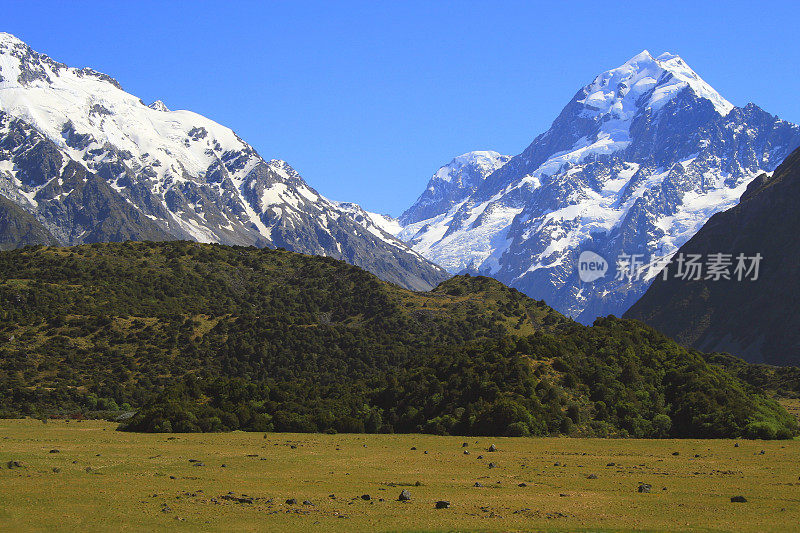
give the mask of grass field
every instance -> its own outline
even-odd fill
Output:
[[[800,441],[735,441],[490,438],[441,437],[418,435],[311,435],[244,433],[214,434],[135,434],[115,432],[115,424],[96,421],[70,421],[0,420],[0,531],[48,530],[89,531],[494,531],[657,530],[764,531],[797,530],[800,519]],[[410,502],[396,501],[404,487],[412,493]],[[652,493],[638,493],[639,482],[652,484]],[[436,500],[450,501],[450,509],[434,509]],[[747,503],[731,503],[731,496],[745,495]],[[18,461],[22,467],[8,467],[8,461]],[[485,451],[494,442],[497,452]]]

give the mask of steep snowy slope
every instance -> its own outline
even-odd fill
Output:
[[[171,111],[160,100],[148,106],[123,90],[115,80],[92,70],[70,68],[36,52],[12,35],[0,32],[0,193],[30,212],[63,244],[122,239],[183,239],[230,244],[283,247],[295,251],[339,258],[373,271],[384,279],[415,289],[428,289],[447,277],[446,273],[376,226],[372,220],[356,221],[351,211],[315,192],[287,163],[279,160],[267,161],[229,129],[191,111]]]
[[[644,291],[658,269],[659,259],[672,254],[715,213],[733,206],[754,176],[774,169],[800,142],[800,129],[749,104],[743,108],[734,107],[705,82],[679,57],[668,53],[654,58],[645,50],[618,68],[602,73],[576,94],[549,128],[526,149],[481,181],[473,193],[418,220],[408,218],[400,236],[422,254],[453,272],[470,271],[491,275],[535,298],[541,298],[560,311],[587,323],[604,314],[622,314]],[[591,283],[580,282],[576,260],[584,249],[599,253],[612,266],[607,275]],[[654,266],[638,279],[615,280],[615,264],[620,255],[639,254]]]

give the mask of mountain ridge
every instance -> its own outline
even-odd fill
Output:
[[[277,159],[267,161],[230,129],[191,111],[170,111],[160,100],[148,107],[140,99],[123,91],[120,84],[109,76],[87,68],[71,68],[37,52],[11,34],[1,34],[0,47],[0,193],[36,217],[63,244],[122,239],[183,239],[231,244],[278,247],[344,259],[374,271],[386,279],[414,289],[430,289],[448,275],[371,221],[356,222],[351,213],[312,189],[288,163]],[[69,165],[82,167],[104,203],[96,215],[116,218],[107,232],[99,219],[89,217],[90,226],[75,227],[72,212],[79,208],[75,185],[64,173]]]

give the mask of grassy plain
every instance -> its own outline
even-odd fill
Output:
[[[800,519],[800,441],[660,440],[614,440],[558,438],[473,438],[418,435],[348,435],[235,433],[219,434],[136,434],[115,432],[115,424],[97,421],[72,421],[0,420],[0,531],[603,531],[637,530],[766,531],[797,530]],[[411,491],[411,502],[396,501],[404,487]],[[638,493],[639,482],[652,484],[652,493]],[[450,509],[434,509],[436,500],[449,500]],[[745,495],[747,503],[731,503],[731,496]],[[18,461],[22,467],[8,468],[8,461]],[[499,451],[486,451],[493,442]]]

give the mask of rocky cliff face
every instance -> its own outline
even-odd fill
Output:
[[[371,221],[357,222],[350,211],[319,194],[283,160],[266,160],[231,130],[190,111],[171,111],[160,100],[149,106],[124,91],[114,79],[90,69],[73,69],[36,52],[10,34],[0,34],[0,194],[32,215],[63,245],[102,241],[188,239],[204,242],[286,248],[298,252],[334,257],[371,270],[384,279],[414,289],[430,289],[448,275]]]
[[[600,75],[577,93],[549,128],[524,151],[487,176],[468,196],[422,221],[408,218],[400,236],[426,257],[453,272],[475,272],[490,275],[588,324],[601,315],[623,313],[647,288],[663,259],[672,256],[713,214],[735,205],[750,181],[763,172],[771,172],[800,142],[800,129],[750,104],[742,108],[733,106],[704,81],[678,56],[667,54],[655,57],[644,51],[621,66]],[[590,283],[582,282],[577,271],[578,256],[588,249],[606,259],[611,267],[605,276]],[[653,266],[639,279],[615,280],[619,255],[638,255]],[[419,199],[436,194],[429,189]]]
[[[55,245],[59,243],[47,229],[30,214],[14,203],[0,195],[0,251],[8,250],[30,245]]]

